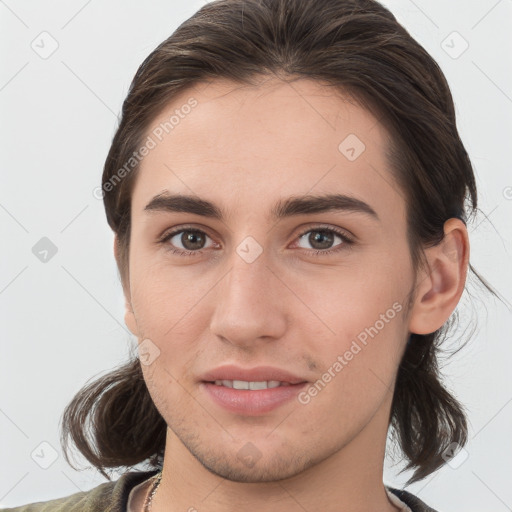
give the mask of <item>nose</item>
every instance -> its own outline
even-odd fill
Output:
[[[269,265],[264,252],[256,260],[249,263],[235,253],[232,259],[232,264],[230,269],[218,285],[212,298],[215,302],[214,312],[210,324],[211,333],[225,342],[247,349],[257,344],[265,343],[282,337],[286,331],[288,318],[287,311],[289,300],[287,287],[276,277],[275,272]]]

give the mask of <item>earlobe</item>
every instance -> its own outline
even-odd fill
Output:
[[[418,334],[429,334],[440,328],[448,319],[456,307],[464,290],[469,260],[469,243],[466,225],[459,218],[451,218],[444,223],[444,239],[436,246],[425,250],[429,266],[428,272],[422,274],[416,284],[417,288],[416,299],[412,311],[409,324],[409,331]]]

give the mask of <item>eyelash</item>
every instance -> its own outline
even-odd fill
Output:
[[[310,250],[309,253],[312,256],[326,256],[350,248],[355,242],[352,237],[348,236],[345,232],[331,227],[317,226],[319,227],[310,228],[300,233],[297,237],[299,239],[303,237],[307,233],[316,231],[321,232],[333,233],[341,238],[343,242],[334,248],[325,250]],[[174,236],[179,233],[188,232],[200,233],[209,236],[208,234],[201,230],[191,227],[183,226],[178,229],[163,235],[158,242],[163,245],[167,245],[167,242]],[[169,246],[165,248],[172,253],[181,256],[193,256],[202,254],[202,250],[194,251],[185,251],[180,249],[176,249]]]

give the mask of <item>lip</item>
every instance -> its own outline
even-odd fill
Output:
[[[306,380],[285,370],[279,368],[268,366],[262,366],[251,368],[244,368],[233,365],[225,365],[214,369],[201,376],[201,381],[205,383],[215,383],[216,380],[239,380],[255,382],[274,381],[286,382],[293,385],[307,382]]]
[[[247,416],[255,416],[270,412],[280,406],[293,399],[307,384],[306,380],[285,370],[269,366],[262,366],[251,368],[244,368],[234,365],[225,365],[214,369],[202,375],[200,384],[201,388],[212,402],[230,412]],[[272,381],[286,382],[290,385],[258,390],[240,390],[223,386],[219,386],[214,383],[219,380],[239,380],[255,382]]]
[[[232,413],[247,416],[255,416],[268,413],[296,397],[308,384],[303,382],[287,386],[258,390],[239,390],[232,388],[217,385],[211,382],[201,382],[200,386],[202,390],[213,403]]]

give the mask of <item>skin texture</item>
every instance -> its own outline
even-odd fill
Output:
[[[150,394],[168,426],[162,483],[153,501],[152,511],[198,510],[219,511],[259,510],[395,511],[383,487],[382,476],[387,430],[396,373],[410,332],[428,334],[442,326],[456,307],[465,285],[470,245],[464,224],[456,218],[445,222],[445,242],[425,251],[431,268],[414,276],[406,236],[405,201],[385,159],[387,133],[373,115],[321,83],[303,79],[289,84],[269,78],[254,87],[218,80],[184,91],[154,121],[148,135],[192,97],[199,103],[143,158],[133,192],[131,238],[125,322],[140,342],[148,338],[160,352],[151,364],[141,365]],[[294,399],[269,413],[253,417],[231,413],[216,405],[200,387],[201,374],[224,364],[248,367],[276,365],[314,384],[348,350],[359,335],[396,304],[401,310],[380,329],[324,388],[305,405]],[[288,197],[337,192],[351,195],[368,203],[379,216],[379,221],[359,212],[324,212],[271,221],[269,213],[275,202]],[[147,202],[163,192],[194,195],[213,202],[227,214],[223,222],[189,213],[144,211]],[[203,230],[204,241],[186,245],[181,233],[164,244],[157,242],[162,235],[182,226]],[[347,245],[335,234],[331,244],[315,242],[313,229],[337,228],[352,235],[355,243]],[[352,162],[337,147],[351,133],[365,143],[365,150]],[[249,264],[236,249],[250,235],[264,251]],[[237,456],[250,442],[260,458],[250,467]],[[201,251],[191,257],[170,253],[172,243],[176,249]],[[340,251],[316,256],[313,252],[332,248]],[[414,297],[410,309],[406,308],[408,296]]]

